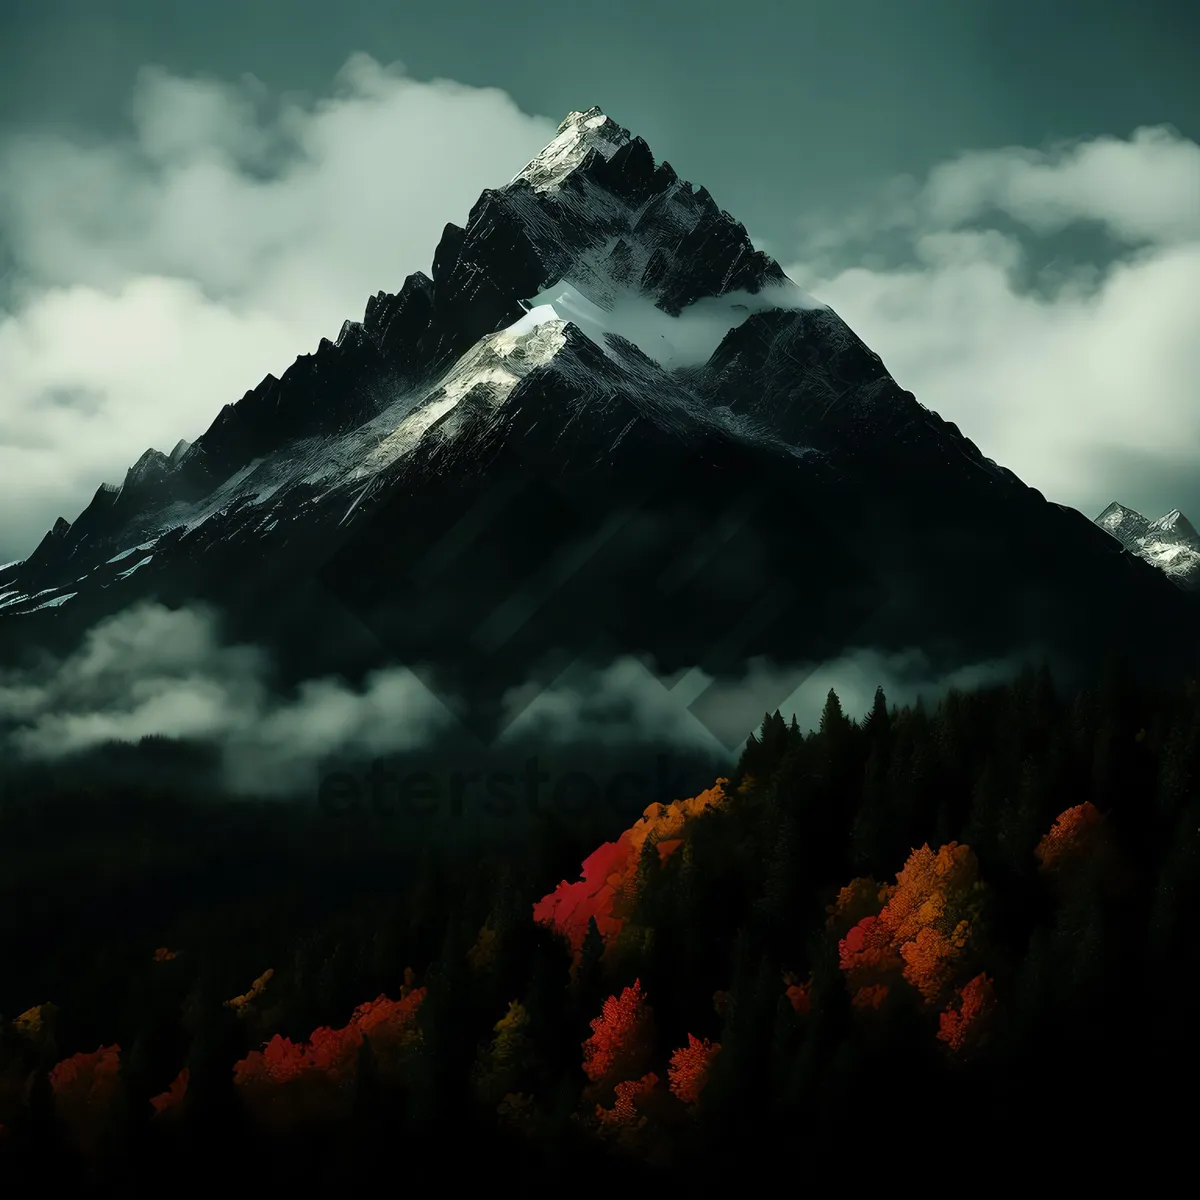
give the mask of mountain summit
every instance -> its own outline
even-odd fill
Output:
[[[649,656],[663,674],[699,666],[712,676],[741,675],[752,658],[814,664],[865,646],[884,652],[921,649],[936,670],[1037,654],[1089,672],[1115,640],[1147,659],[1145,627],[1176,631],[1160,666],[1178,670],[1195,645],[1193,604],[1168,579],[1076,511],[1048,502],[894,382],[881,362],[831,310],[800,290],[716,202],[597,109],[569,114],[553,141],[506,185],[483,192],[462,226],[446,225],[430,269],[368,299],[364,317],[223,409],[196,442],[144,454],[119,487],[103,485],[74,523],[60,519],[27,560],[0,570],[0,652],[73,643],[99,618],[146,596],[174,605],[206,600],[227,613],[234,632],[270,647],[291,681],[334,670],[352,678],[387,660],[426,664],[457,689],[501,694],[578,658],[610,663],[617,654]]]

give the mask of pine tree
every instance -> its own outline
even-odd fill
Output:
[[[883,687],[877,686],[872,707],[863,724],[863,728],[873,744],[878,739],[885,738],[890,729],[891,720]]]
[[[739,760],[738,773],[763,781],[768,780],[774,773],[783,757],[801,735],[794,718],[789,726],[777,709],[773,714],[765,713],[759,733],[749,735],[746,745]]]
[[[845,715],[840,701],[835,690],[831,688],[828,693],[819,724],[819,733],[825,738],[836,738],[845,734],[850,729],[850,721]]]
[[[574,990],[578,1002],[585,1007],[591,1007],[599,998],[599,993],[602,987],[603,971],[601,960],[605,950],[604,940],[599,930],[595,917],[591,915],[574,976]]]

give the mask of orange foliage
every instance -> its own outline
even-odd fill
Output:
[[[969,931],[969,924],[963,920],[949,936],[935,928],[927,927],[921,929],[915,939],[901,946],[901,954],[905,962],[904,977],[917,988],[927,1003],[935,1004],[952,984],[961,951],[966,947]]]
[[[165,947],[161,947],[155,950],[153,958],[154,962],[164,962],[173,960],[178,957],[177,953]]]
[[[1078,861],[1099,849],[1107,832],[1107,823],[1103,815],[1089,801],[1066,810],[1058,816],[1051,829],[1041,840],[1034,853],[1043,870],[1053,872],[1074,861]]]
[[[889,987],[884,984],[873,984],[861,988],[853,994],[852,1003],[855,1008],[863,1011],[876,1010],[882,1007],[889,994]]]
[[[659,1082],[657,1075],[649,1073],[637,1080],[624,1081],[616,1085],[614,1107],[608,1110],[597,1104],[596,1116],[603,1127],[621,1129],[633,1129],[645,1124],[646,1118],[639,1113],[639,1104],[650,1096]]]
[[[827,906],[827,929],[841,937],[862,919],[871,916],[877,916],[888,898],[891,889],[882,887],[869,877],[860,877],[853,880],[839,891],[832,905]]]
[[[685,1104],[696,1105],[708,1078],[711,1066],[721,1048],[720,1043],[714,1043],[707,1039],[698,1039],[689,1033],[687,1046],[675,1050],[671,1057],[668,1073],[670,1091]]]
[[[249,990],[244,994],[233,998],[225,1002],[226,1006],[235,1010],[240,1011],[250,1004],[260,996],[275,973],[273,968],[269,968],[253,982]]]
[[[935,853],[926,845],[911,853],[894,886],[880,891],[885,901],[878,915],[862,916],[839,942],[841,964],[853,991],[888,982],[897,972],[931,1004],[939,1003],[951,985],[971,942],[982,899],[977,860],[968,846],[950,842]],[[855,903],[865,902],[865,887],[858,880],[839,895],[839,904],[832,907],[831,920],[841,911],[849,915]]]
[[[688,822],[708,809],[724,803],[726,798],[723,788],[728,781],[722,777],[709,789],[692,798],[673,801],[669,804],[653,803],[646,808],[641,818],[615,841],[603,844],[583,862],[581,879],[572,883],[563,880],[555,890],[533,905],[534,920],[551,927],[567,938],[578,961],[591,918],[595,918],[601,936],[607,943],[621,931],[632,895],[632,885],[644,844],[648,838],[656,842],[661,861],[665,861],[682,843],[682,833]]]
[[[981,1043],[985,1037],[996,1007],[996,999],[992,980],[981,972],[958,990],[956,1002],[939,1016],[939,1039],[948,1045],[953,1052],[960,1053]]]
[[[798,1016],[807,1016],[811,1009],[811,981],[801,983],[799,979],[794,973],[786,972],[783,978],[786,990],[786,995]]]
[[[190,1070],[185,1066],[179,1073],[166,1092],[152,1098],[150,1102],[154,1109],[156,1114],[160,1116],[179,1108],[185,1098],[190,1076]]]
[[[605,1001],[600,1016],[591,1022],[592,1035],[583,1042],[583,1068],[588,1078],[594,1083],[610,1081],[615,1078],[628,1078],[638,1073],[653,1050],[653,1014],[646,1002],[639,979],[633,985],[624,989],[620,996],[610,996]]]

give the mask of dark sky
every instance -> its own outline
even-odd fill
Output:
[[[1095,515],[1114,498],[1157,515],[1175,506],[1200,514],[1200,88],[1194,80],[1200,21],[1196,0],[742,0],[609,0],[602,4],[461,0],[416,4],[360,0],[209,0],[200,6],[151,0],[5,0],[0,9],[0,512],[0,561],[27,552],[59,513],[73,519],[103,479],[117,481],[145,448],[197,436],[222,406],[360,313],[368,295],[428,266],[443,223],[462,220],[479,190],[512,177],[569,111],[597,104],[733,213],[799,283],[836,308],[907,388],[1045,494]],[[270,137],[228,99],[250,74],[275,104],[299,97],[303,154],[270,189],[260,188]],[[460,84],[408,90],[360,68],[343,109],[329,109],[338,74],[354,54],[403,65],[409,80]]]
[[[538,0],[447,0],[421,4],[350,0],[211,0],[195,5],[146,0],[9,0],[0,11],[0,120],[14,126],[63,120],[101,131],[121,122],[136,68],[152,62],[178,73],[255,74],[273,90],[320,91],[352,52],[365,51],[384,63],[399,59],[417,79],[443,78],[506,90],[524,111],[558,119],[594,104],[668,152],[684,177],[702,179],[722,205],[768,237],[780,237],[795,209],[842,205],[892,174],[917,174],[961,150],[1040,144],[1048,138],[1126,135],[1140,125],[1169,123],[1193,140],[1200,135],[1200,88],[1193,77],[1200,44],[1200,6],[1187,0],[987,0],[749,0],[745,2],[630,0],[554,5]]]

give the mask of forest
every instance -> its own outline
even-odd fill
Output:
[[[1080,1183],[1135,1170],[1144,1182],[1173,1177],[1194,1135],[1200,952],[1200,686],[1151,690],[1114,659],[1091,689],[1064,695],[1047,667],[1027,669],[1007,684],[897,708],[879,690],[869,714],[851,715],[831,690],[817,731],[769,713],[730,773],[699,794],[652,806],[625,830],[541,815],[525,845],[488,852],[415,844],[396,833],[253,805],[203,804],[150,784],[7,797],[0,811],[0,1179],[30,1186],[80,1189],[258,1187],[372,1189],[383,1180],[558,1188],[887,1186],[988,1187],[1002,1177]]]

